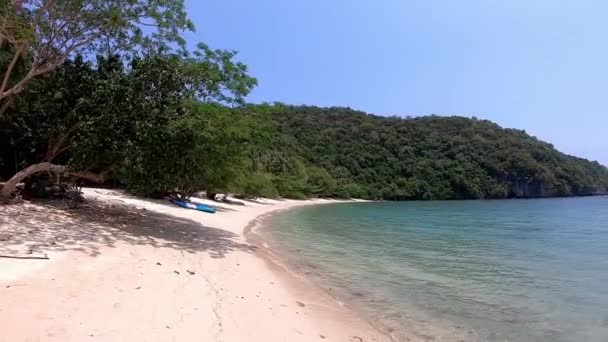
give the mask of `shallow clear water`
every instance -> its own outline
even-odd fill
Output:
[[[519,200],[373,203],[334,204],[299,208],[270,217],[266,233],[271,245],[283,252],[291,266],[310,275],[340,298],[366,311],[373,320],[395,329],[396,333],[415,332],[415,337],[440,341],[608,341],[608,196],[580,198]]]

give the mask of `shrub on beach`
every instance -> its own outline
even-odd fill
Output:
[[[279,196],[278,192],[272,180],[272,175],[265,173],[261,173],[257,172],[247,176],[243,177],[239,192],[241,196],[248,197],[258,197],[275,198]]]

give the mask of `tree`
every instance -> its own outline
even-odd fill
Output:
[[[462,117],[447,117],[431,116],[406,119],[375,116],[345,108],[322,108],[307,106],[261,105],[251,111],[272,112],[266,119],[271,121],[273,146],[255,149],[251,157],[254,170],[268,173],[280,196],[301,195],[312,196],[363,197],[371,199],[404,200],[433,199],[464,199],[587,195],[608,192],[608,169],[598,163],[566,155],[558,151],[554,147],[519,130],[504,129],[489,121]],[[305,167],[306,173],[298,172],[293,160],[299,160]]]
[[[266,173],[254,172],[256,173],[250,173],[241,178],[241,183],[239,189],[239,195],[243,197],[260,197],[274,198],[279,196],[278,192],[273,182],[273,175]]]
[[[326,169],[315,166],[309,166],[306,171],[308,175],[308,182],[311,186],[311,193],[317,196],[327,197],[332,195],[336,187],[336,182],[327,171]]]
[[[99,58],[95,65],[79,57],[67,61],[53,73],[36,81],[17,97],[18,108],[13,109],[9,134],[11,153],[19,159],[18,166],[22,167],[40,162],[58,162],[68,167],[52,168],[69,174],[95,181],[112,175],[134,192],[145,194],[172,192],[187,196],[198,190],[227,190],[234,186],[233,181],[241,170],[247,145],[250,138],[248,116],[241,110],[229,108],[223,105],[239,103],[257,81],[246,74],[244,67],[232,67],[237,64],[231,59],[218,60],[207,55],[185,59],[177,54],[151,52],[142,57],[134,58],[129,65],[117,56]],[[200,99],[200,92],[205,92],[206,103]],[[215,50],[213,54],[224,54],[223,50]],[[215,77],[207,76],[211,71]]]
[[[189,96],[199,99],[203,102],[210,102],[219,103],[231,106],[241,106],[245,104],[244,98],[257,84],[257,80],[247,74],[247,67],[244,63],[233,61],[238,52],[218,49],[213,50],[203,43],[199,43],[191,56],[182,60],[182,71],[184,75],[187,90],[189,91]]]
[[[162,55],[152,56],[136,65],[134,76],[139,81],[135,87],[147,94],[141,98],[141,103],[150,106],[151,100],[158,101],[158,105],[142,111],[142,116],[154,114],[155,118],[142,119],[146,125],[137,129],[131,143],[125,149],[125,164],[121,172],[123,180],[133,191],[144,194],[170,192],[181,197],[189,197],[193,192],[205,189],[212,192],[227,190],[233,186],[232,181],[238,176],[243,161],[244,145],[249,138],[245,117],[241,112],[227,109],[223,105],[238,105],[257,83],[256,79],[249,76],[245,65],[234,61],[235,53],[222,50],[211,50],[205,45],[199,44],[199,49],[194,52],[194,57],[184,59],[176,55]],[[175,84],[157,84],[159,80],[168,77],[175,78]],[[167,104],[168,94],[175,94],[177,101]],[[169,73],[162,64],[170,65]],[[156,91],[158,96],[149,93],[151,89]]]
[[[8,98],[22,91],[27,83],[38,76],[51,72],[71,56],[77,53],[87,53],[103,51],[107,54],[113,54],[120,50],[132,51],[143,46],[157,45],[164,46],[174,42],[183,47],[185,43],[180,36],[180,30],[193,29],[192,23],[187,19],[182,0],[73,0],[69,1],[53,0],[11,0],[0,3],[0,47],[13,53],[9,63],[1,66],[2,72],[0,87],[1,117],[6,109]],[[27,69],[17,77],[14,76],[15,66],[23,60],[27,61]]]
[[[247,138],[247,128],[240,124],[242,113],[216,104],[194,103],[189,105],[188,114],[159,126],[154,135],[155,142],[132,144],[125,153],[125,163],[121,171],[121,179],[132,192],[144,195],[168,192],[172,195],[184,199],[188,198],[197,191],[206,190],[210,193],[230,190],[241,175],[245,163],[243,143]]]
[[[11,97],[20,93],[34,79],[54,70],[71,56],[77,53],[88,55],[104,51],[106,55],[120,51],[135,54],[142,49],[154,48],[158,50],[169,49],[172,43],[182,49],[186,42],[180,37],[180,31],[193,28],[192,23],[187,19],[182,0],[75,0],[69,1],[47,0],[12,0],[0,2],[0,49],[2,60],[10,62],[0,65],[0,119],[2,119],[11,102]],[[45,164],[24,169],[6,182],[0,191],[0,202],[8,202],[18,182],[36,173],[61,169],[46,161]],[[6,54],[12,54],[11,58],[6,58]]]

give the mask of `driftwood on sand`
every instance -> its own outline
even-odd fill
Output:
[[[4,255],[0,255],[0,258],[4,258],[19,259],[36,259],[49,260],[49,257],[45,255],[46,256],[18,256]]]

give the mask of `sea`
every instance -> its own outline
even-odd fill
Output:
[[[340,301],[360,312],[375,326],[399,340],[446,341],[608,341],[608,196],[597,197],[464,201],[377,202],[328,204],[295,208],[266,218],[260,234],[294,272],[303,274]]]

